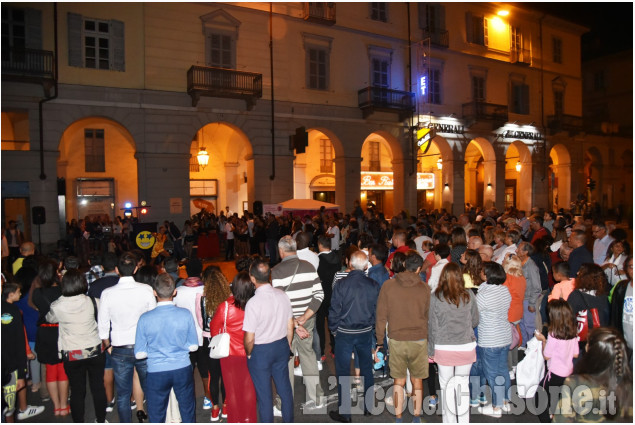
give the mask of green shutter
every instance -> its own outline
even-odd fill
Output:
[[[35,49],[39,50],[42,49],[42,39],[41,16],[41,11],[37,9],[27,8],[24,9],[25,13],[25,30],[26,34],[25,47],[29,49]]]
[[[82,38],[82,31],[83,19],[82,15],[72,13],[68,13],[67,17],[68,31],[68,62],[69,66],[82,67],[84,66],[83,61],[83,56],[82,47],[83,43]]]
[[[125,71],[125,50],[124,27],[124,23],[113,19],[110,23],[110,37],[112,52],[112,69],[118,71]]]

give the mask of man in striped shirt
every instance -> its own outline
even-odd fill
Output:
[[[282,261],[271,270],[272,287],[282,289],[288,296],[292,306],[296,331],[293,338],[292,349],[298,353],[305,385],[307,389],[307,399],[303,406],[303,410],[313,410],[325,407],[322,403],[323,393],[319,379],[319,372],[312,347],[313,339],[313,329],[315,325],[315,315],[323,300],[324,295],[321,283],[314,265],[298,258],[296,241],[290,236],[283,236],[278,243],[279,254]],[[293,363],[293,357],[289,362],[289,375],[292,387],[294,386]]]

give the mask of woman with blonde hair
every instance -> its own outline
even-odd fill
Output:
[[[211,338],[210,325],[211,320],[218,306],[223,302],[228,299],[231,294],[229,283],[219,267],[211,265],[206,268],[202,275],[202,279],[204,287],[202,294],[197,295],[196,302],[196,314],[198,322],[203,331],[203,351],[199,359],[205,361],[208,367],[208,378],[203,378],[205,391],[204,410],[212,408],[211,417],[211,421],[218,421],[220,412],[219,401],[219,385],[223,401],[222,417],[227,418],[225,395],[225,388],[222,380],[220,359],[209,359],[209,343]]]
[[[449,263],[442,270],[438,286],[430,299],[429,332],[428,348],[429,356],[433,358],[438,367],[439,381],[441,390],[443,394],[444,405],[442,410],[443,422],[469,422],[469,394],[467,390],[471,368],[476,359],[476,338],[473,330],[479,324],[479,315],[475,294],[465,288],[462,271],[457,264]]]
[[[503,285],[507,287],[511,296],[511,302],[508,314],[508,320],[520,337],[520,331],[519,324],[523,314],[523,304],[526,286],[526,280],[523,275],[522,268],[522,263],[518,256],[511,254],[503,261],[503,265],[506,275],[506,279]],[[510,369],[510,377],[514,376],[518,360],[518,347],[521,343],[519,340],[519,344],[511,349],[508,358],[508,365]]]

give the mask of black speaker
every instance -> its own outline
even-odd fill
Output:
[[[66,194],[66,185],[65,178],[57,178],[57,188],[58,196],[65,196]]]
[[[33,224],[39,225],[44,224],[45,224],[46,221],[45,208],[41,206],[36,206],[32,207],[32,218]]]
[[[259,216],[261,216],[263,213],[263,205],[262,201],[255,201],[253,204],[253,211],[254,215]]]

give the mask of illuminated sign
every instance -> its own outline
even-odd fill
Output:
[[[427,152],[431,144],[431,141],[434,135],[430,128],[421,128],[417,130],[417,145],[424,155]]]
[[[427,75],[426,77],[425,75],[420,78],[420,86],[421,94],[422,96],[426,96],[427,92]]]
[[[394,186],[393,172],[361,172],[361,190],[393,190]],[[435,188],[435,175],[432,173],[417,173],[417,190],[429,190]]]
[[[464,126],[459,124],[450,124],[434,123],[430,123],[427,127],[434,130],[439,133],[443,133],[464,134]]]
[[[542,135],[539,133],[520,131],[506,130],[503,134],[503,138],[523,139],[530,140],[542,140]]]

